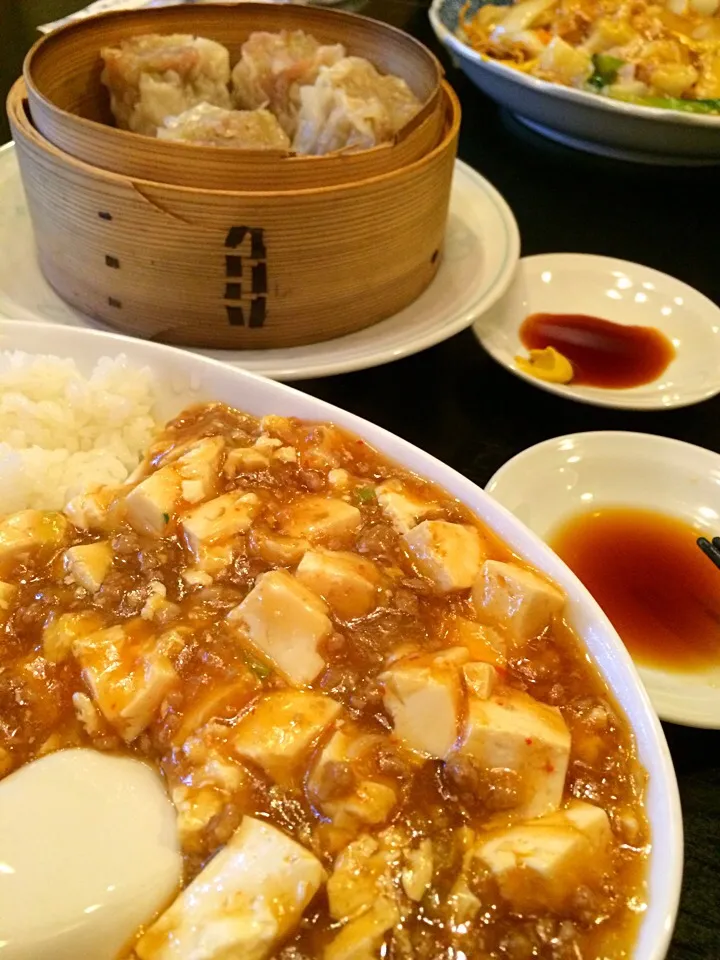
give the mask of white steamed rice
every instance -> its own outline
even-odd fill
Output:
[[[73,359],[0,350],[0,515],[26,508],[61,509],[71,497],[84,490],[100,485],[122,483],[138,463],[158,426],[152,414],[155,399],[151,370],[133,367],[124,356],[101,358],[89,376],[83,376]]]

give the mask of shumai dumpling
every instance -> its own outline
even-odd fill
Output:
[[[292,147],[299,153],[320,155],[343,149],[362,150],[389,140],[414,116],[421,106],[420,102],[403,79],[390,75],[381,75],[369,61],[358,57],[347,57],[328,67],[321,67],[314,85],[300,88],[300,108]]]
[[[165,36],[148,34],[122,41],[119,46],[105,48],[100,52],[105,65],[101,78],[110,93],[112,111],[119,128],[153,136],[166,117],[175,116],[202,102],[225,108],[231,107],[228,86],[230,76],[229,51],[221,44],[204,38],[178,34]]]
[[[267,107],[277,116],[284,130],[292,137],[295,130],[295,120],[300,102],[299,90],[303,85],[315,83],[320,67],[334,64],[346,55],[343,44],[323,45],[313,37],[300,30],[274,33],[254,32],[242,46],[241,58],[232,71],[233,92],[236,105],[243,109]]]
[[[230,110],[205,103],[201,103],[175,117],[166,118],[164,126],[159,128],[157,134],[160,139],[186,142],[201,145],[223,146],[239,149],[271,149],[290,150],[290,141],[275,116],[265,109],[249,111]]]

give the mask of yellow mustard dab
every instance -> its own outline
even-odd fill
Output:
[[[515,362],[520,370],[538,379],[548,382],[564,384],[571,382],[573,378],[573,368],[571,363],[567,358],[552,347],[548,347],[540,350],[530,350],[527,358],[519,356],[515,357]]]

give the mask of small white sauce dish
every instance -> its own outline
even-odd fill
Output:
[[[703,448],[663,437],[639,433],[604,431],[563,436],[532,446],[507,462],[490,480],[485,490],[541,538],[547,540],[569,519],[590,509],[613,506],[643,508],[677,518],[695,527],[700,535],[720,534],[720,456]],[[653,704],[662,719],[690,726],[720,729],[720,648],[717,666],[696,672],[677,672],[639,665],[638,670]]]
[[[638,264],[601,256],[580,254],[541,254],[521,259],[514,281],[505,296],[474,324],[473,330],[480,343],[495,360],[516,375],[538,387],[573,400],[600,406],[642,410],[667,409],[695,404],[716,395],[720,390],[720,308],[693,288],[668,275]],[[519,338],[519,330],[526,317],[536,313],[583,314],[626,325],[653,327],[668,336],[677,354],[657,380],[637,387],[619,389],[551,383],[537,379],[517,368],[515,357],[528,355]]]

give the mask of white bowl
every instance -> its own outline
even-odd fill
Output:
[[[649,774],[646,808],[654,838],[649,867],[648,908],[642,919],[633,960],[661,960],[665,957],[676,915],[682,876],[682,820],[676,778],[664,734],[632,662],[608,620],[578,579],[535,534],[472,482],[415,446],[356,416],[292,388],[206,358],[166,346],[105,333],[24,322],[0,321],[0,346],[36,353],[41,351],[75,358],[86,371],[102,356],[124,354],[134,363],[148,366],[155,372],[157,385],[168,387],[159,409],[160,416],[171,416],[190,403],[213,399],[231,404],[258,416],[273,413],[315,420],[330,420],[360,436],[389,458],[435,483],[463,502],[517,554],[553,579],[568,595],[568,616],[606,680],[635,733],[640,760]]]
[[[433,0],[429,15],[432,26],[438,38],[449,50],[460,67],[478,88],[540,132],[546,127],[555,132],[555,139],[563,139],[562,134],[576,142],[572,145],[592,149],[592,144],[607,145],[636,154],[632,159],[641,159],[645,153],[649,163],[662,157],[674,162],[684,159],[720,162],[720,116],[694,114],[629,104],[600,95],[541,80],[482,56],[457,37],[458,17],[465,0]]]
[[[708,399],[720,392],[720,307],[691,287],[668,275],[638,264],[601,256],[576,254],[541,254],[522,259],[509,290],[473,327],[474,334],[491,356],[514,374],[535,386],[576,401],[602,406],[644,410],[682,407]],[[528,354],[519,337],[520,326],[527,316],[536,313],[586,314],[626,325],[651,326],[663,332],[675,346],[676,355],[659,379],[637,387],[620,389],[549,383],[535,378],[517,367],[514,357]]]
[[[504,464],[489,481],[486,490],[544,540],[568,519],[590,508],[612,506],[644,508],[679,518],[696,528],[698,536],[720,534],[720,456],[706,449],[672,439],[640,433],[607,431],[581,433],[552,439],[529,448]],[[720,658],[717,666],[689,674],[642,666],[638,670],[657,712],[665,720],[693,726],[720,729]]]

